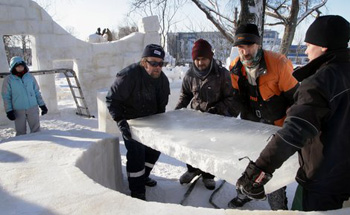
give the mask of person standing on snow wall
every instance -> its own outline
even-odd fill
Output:
[[[112,85],[106,97],[107,106],[112,117],[116,122],[122,134],[127,151],[127,161],[126,166],[130,191],[132,197],[146,200],[145,189],[145,185],[151,187],[156,186],[157,182],[149,177],[151,170],[160,156],[160,152],[146,146],[132,139],[130,129],[127,120],[143,117],[165,112],[165,108],[168,102],[170,91],[169,82],[167,77],[162,71],[163,62],[165,54],[162,46],[151,44],[146,46],[143,52],[141,61],[131,65],[118,72],[115,81]]]
[[[238,27],[235,33],[234,44],[238,49],[239,56],[231,62],[230,68],[232,84],[234,90],[235,100],[239,106],[240,117],[244,119],[278,126],[282,126],[283,122],[286,117],[286,111],[294,103],[293,96],[299,85],[297,80],[292,76],[293,68],[291,61],[283,55],[262,49],[261,44],[261,39],[256,24],[245,24]],[[287,210],[286,186],[280,189],[268,195],[268,201],[272,210]],[[230,208],[241,207],[251,200],[237,189],[237,196],[228,203]]]
[[[283,164],[289,157],[298,151],[300,167],[295,178],[298,184],[293,203],[292,210],[317,211],[333,210],[342,208],[343,202],[350,198],[350,137],[350,51],[347,47],[350,37],[350,23],[341,16],[330,15],[319,17],[311,24],[306,33],[305,40],[307,47],[305,52],[310,60],[308,64],[296,70],[293,74],[301,84],[295,95],[295,103],[289,109],[283,126],[269,142],[256,161],[250,162],[242,177],[237,182],[237,188],[250,197],[256,199],[264,198],[264,186],[272,176],[273,172]]]
[[[6,76],[3,83],[2,90],[2,96],[6,112],[8,119],[15,122],[16,136],[26,134],[27,132],[26,127],[27,121],[29,126],[31,134],[32,133],[40,131],[40,125],[38,105],[40,107],[42,116],[49,112],[46,106],[41,95],[39,87],[35,78],[30,74],[29,69],[24,61],[21,57],[16,56],[10,59],[10,75]]]
[[[200,39],[193,44],[192,53],[193,65],[187,72],[183,80],[181,92],[179,100],[176,109],[186,108],[191,101],[191,108],[199,111],[228,116],[237,116],[238,114],[232,111],[234,110],[233,105],[233,87],[232,89],[229,73],[224,67],[222,67],[220,62],[216,61],[213,57],[214,54],[211,46],[206,40]],[[211,190],[215,189],[215,184],[214,175],[202,171],[187,164],[187,170],[180,178],[180,183],[185,184],[190,183],[194,177],[201,174],[202,176],[203,182],[206,188]]]

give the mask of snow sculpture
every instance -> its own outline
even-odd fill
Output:
[[[33,70],[43,70],[54,69],[59,67],[58,61],[69,61],[73,62],[73,68],[77,74],[90,110],[93,112],[96,110],[96,98],[97,90],[103,88],[110,86],[115,76],[116,72],[130,64],[136,62],[140,59],[143,49],[147,44],[152,43],[160,44],[160,37],[158,33],[159,25],[157,16],[146,17],[140,20],[139,32],[134,33],[120,40],[107,43],[101,43],[93,44],[82,41],[76,38],[71,35],[55,22],[52,19],[45,10],[41,8],[38,4],[30,0],[0,0],[0,36],[7,35],[17,35],[21,34],[32,35],[34,38],[32,50],[33,60]],[[57,111],[57,99],[55,85],[54,75],[45,75],[36,77],[40,85],[44,99],[51,113]],[[8,66],[3,41],[0,39],[0,68],[2,72],[8,71]],[[0,104],[0,124],[10,123],[4,114],[3,103],[1,99]],[[0,85],[2,81],[0,78]]]

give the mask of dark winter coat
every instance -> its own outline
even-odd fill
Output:
[[[299,158],[300,166],[296,178],[297,182],[306,189],[329,194],[346,195],[350,195],[350,140],[349,136],[350,132],[350,50],[345,49],[327,53],[315,59],[304,67],[296,70],[293,74],[298,80],[302,82],[295,95],[295,103],[289,110],[283,127],[267,145],[256,162],[257,166],[270,173],[281,166],[285,160],[297,151],[299,152]]]
[[[235,60],[233,60],[230,66],[232,85],[234,89],[235,99],[240,105],[241,118],[248,120],[281,126],[286,116],[286,110],[294,103],[293,96],[299,85],[296,79],[292,76],[293,68],[292,63],[283,55],[269,51],[264,50],[257,73],[256,86],[251,85],[248,81],[245,69],[238,56]]]
[[[165,108],[168,102],[168,98],[170,93],[169,83],[168,79],[162,71],[159,78],[152,78],[139,63],[135,63],[121,70],[116,76],[115,82],[112,85],[106,97],[107,106],[112,117],[115,121],[132,119],[165,112]]]
[[[195,71],[194,65],[189,69],[183,79],[181,92],[179,100],[177,105],[175,109],[179,109],[187,107],[191,101],[191,109],[199,110],[203,112],[207,112],[211,108],[216,109],[211,113],[216,113],[221,115],[230,116],[237,116],[237,114],[234,110],[233,105],[234,105],[233,96],[233,87],[232,89],[229,73],[226,69],[213,60],[212,68],[208,75],[204,78],[197,75]]]

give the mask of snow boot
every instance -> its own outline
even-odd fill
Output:
[[[201,173],[201,171],[199,170],[198,170],[191,172],[187,171],[181,176],[179,180],[180,182],[180,184],[187,184],[191,182],[195,176],[200,175]]]
[[[210,190],[214,190],[216,185],[216,183],[214,179],[207,178],[203,178],[203,182],[206,188]]]
[[[131,197],[134,198],[135,198],[146,201],[146,198],[145,193],[131,192]]]
[[[153,187],[157,185],[157,181],[149,177],[146,177],[145,180],[145,185],[149,187]]]
[[[240,193],[238,193],[238,195],[229,202],[228,205],[229,208],[235,208],[244,206],[246,203],[251,201],[253,199],[251,199],[244,195]]]

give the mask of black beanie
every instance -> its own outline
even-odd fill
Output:
[[[337,15],[328,15],[326,16],[320,16],[311,24],[306,33],[305,42],[315,45],[328,48],[329,50],[333,50],[347,48],[350,37],[350,26],[349,22],[342,17]]]
[[[146,46],[143,52],[142,57],[142,58],[147,57],[155,57],[160,58],[164,60],[165,53],[162,47],[158,45],[154,44],[150,44]]]
[[[192,59],[194,60],[198,57],[204,57],[209,59],[212,60],[214,53],[213,53],[211,45],[207,41],[203,39],[198,39],[194,44],[194,45],[192,49]]]
[[[233,46],[242,45],[256,44],[260,45],[261,44],[261,40],[258,29],[257,25],[253,24],[245,24],[241,25],[236,29],[234,38],[234,42]]]

